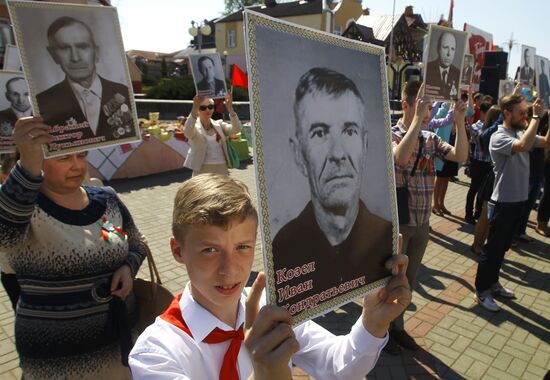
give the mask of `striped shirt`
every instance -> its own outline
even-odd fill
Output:
[[[419,147],[418,141],[405,167],[395,164],[396,187],[404,187],[406,182],[409,194],[408,202],[409,210],[409,226],[415,226],[424,224],[429,222],[431,211],[432,196],[434,191],[435,171],[434,159],[438,158],[442,159],[451,151],[452,147],[433,132],[422,130],[419,135],[424,139],[422,151],[414,176],[410,176],[411,171],[415,163]],[[392,128],[392,145],[394,149],[401,141],[407,132],[407,128],[400,119],[395,127]]]
[[[491,158],[489,154],[486,154],[481,151],[480,146],[478,139],[479,134],[484,124],[482,120],[478,120],[477,122],[471,125],[471,140],[473,145],[473,149],[471,149],[471,153],[470,158],[474,160],[486,162],[491,162]]]

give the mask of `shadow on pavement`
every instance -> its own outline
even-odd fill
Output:
[[[175,182],[183,182],[191,177],[192,171],[186,168],[182,168],[180,169],[174,170],[167,172],[150,175],[136,178],[124,179],[118,179],[105,182],[105,185],[113,187],[118,193],[122,193],[160,186],[167,186]]]

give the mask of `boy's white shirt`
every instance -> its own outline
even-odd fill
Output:
[[[137,380],[150,379],[160,380],[185,379],[218,379],[224,356],[231,341],[214,344],[203,343],[202,340],[216,327],[226,331],[236,329],[222,322],[196,302],[191,295],[187,283],[179,303],[183,318],[193,337],[159,317],[140,335],[129,356],[129,362],[133,377]],[[363,326],[360,317],[346,336],[336,336],[312,321],[306,322],[293,329],[301,348],[292,358],[292,362],[317,379],[361,379],[374,367],[381,351],[388,339],[388,334],[383,338],[375,338]],[[253,365],[249,354],[243,342],[238,357],[238,370],[241,379],[248,379],[253,372]],[[243,295],[240,302],[237,320],[237,327],[244,323],[244,303],[247,298]]]

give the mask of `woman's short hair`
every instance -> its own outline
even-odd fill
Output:
[[[251,216],[257,221],[258,215],[247,187],[243,182],[229,177],[210,173],[197,175],[188,180],[178,189],[174,203],[172,230],[173,235],[180,244],[184,243],[186,231],[189,227],[208,225],[220,226],[226,228],[233,222],[241,222]]]

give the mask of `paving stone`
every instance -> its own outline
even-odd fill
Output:
[[[488,368],[488,365],[480,361],[478,361],[474,360],[470,367],[467,371],[466,374],[469,378],[476,379],[481,379]]]
[[[507,370],[507,372],[519,378],[522,376],[528,364],[527,362],[517,358],[514,358],[510,364]]]

